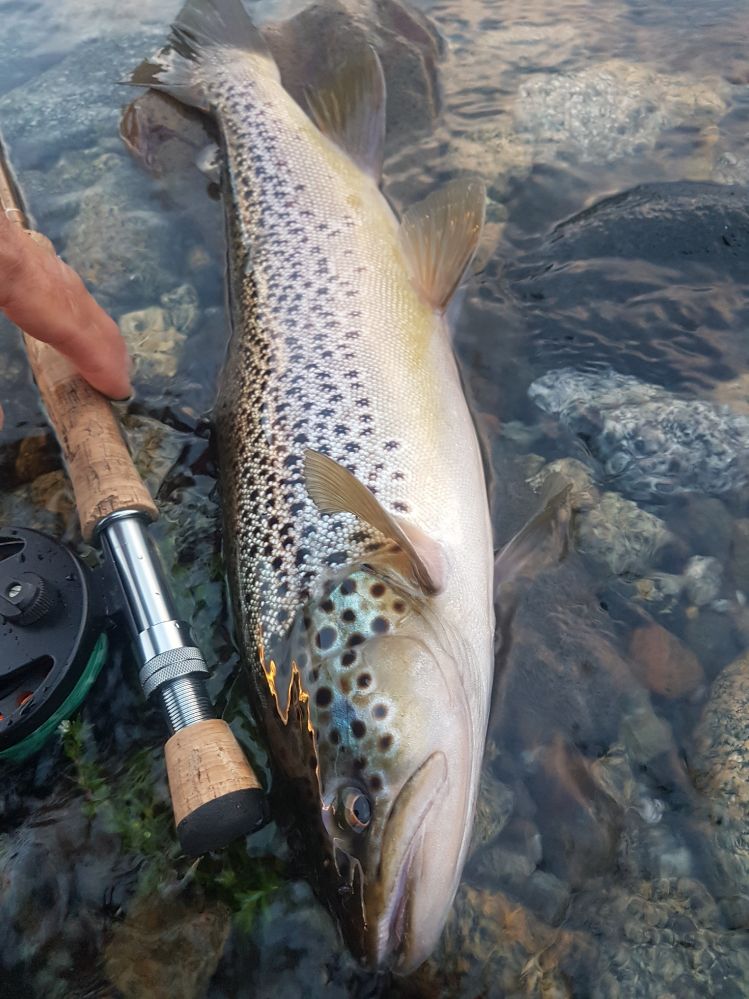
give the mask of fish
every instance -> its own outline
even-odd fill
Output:
[[[288,96],[266,43],[239,0],[190,0],[176,18],[167,47],[136,70],[132,82],[160,90],[213,116],[220,136],[226,223],[231,336],[214,415],[220,470],[227,574],[241,656],[248,673],[253,706],[272,760],[274,806],[282,810],[291,846],[305,859],[313,888],[335,918],[352,953],[368,966],[407,975],[427,959],[438,941],[457,889],[471,836],[493,678],[493,544],[482,452],[452,347],[447,310],[470,268],[482,232],[485,188],[471,177],[455,179],[397,217],[380,189],[385,129],[386,80],[373,47],[344,62],[330,83],[308,93],[306,110]]]

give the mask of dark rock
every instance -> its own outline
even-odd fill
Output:
[[[508,265],[506,275],[523,301],[535,352],[543,368],[608,363],[624,373],[694,393],[696,384],[708,385],[731,378],[746,366],[745,343],[733,333],[749,326],[749,272],[745,265],[749,236],[749,194],[745,188],[682,182],[646,184],[603,200],[557,226],[519,266]],[[714,289],[731,280],[732,293],[716,309]]]
[[[749,518],[734,520],[731,542],[731,572],[735,586],[749,598]]]

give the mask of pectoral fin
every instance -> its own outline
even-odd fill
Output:
[[[510,582],[522,574],[539,569],[539,564],[562,558],[566,550],[567,538],[565,532],[555,546],[554,554],[550,556],[548,549],[548,540],[557,538],[559,527],[569,510],[573,483],[556,473],[547,477],[541,497],[541,508],[503,547],[496,556],[494,577],[495,593],[505,583]]]
[[[415,282],[425,298],[435,309],[444,310],[458,287],[476,251],[484,220],[486,194],[483,183],[468,179],[457,179],[410,208],[404,215],[401,224],[401,240]]]
[[[373,493],[345,468],[334,460],[319,452],[307,448],[304,458],[305,481],[309,495],[322,513],[351,513],[377,530],[385,537],[395,542],[405,557],[415,580],[426,593],[436,593],[442,588],[444,573],[442,553],[439,545],[412,525],[403,525],[384,509]]]

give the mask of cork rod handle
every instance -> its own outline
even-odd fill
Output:
[[[264,792],[227,722],[219,719],[208,719],[190,725],[174,733],[165,745],[165,756],[168,779],[178,837],[186,854],[197,856],[208,851],[222,848],[238,836],[245,835],[264,824],[266,817]]]
[[[80,376],[70,362],[52,347],[24,334],[25,345],[36,382],[62,450],[73,487],[83,538],[91,541],[96,526],[104,517],[116,511],[131,510],[141,511],[152,520],[157,520],[158,511],[150,494],[140,478],[123,438],[119,426],[109,402]]]

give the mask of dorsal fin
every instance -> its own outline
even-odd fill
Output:
[[[370,490],[356,479],[354,475],[337,462],[317,451],[306,449],[304,457],[304,467],[306,487],[311,498],[322,513],[351,513],[372,526],[384,536],[397,544],[408,560],[413,576],[419,585],[428,593],[438,592],[442,588],[444,572],[440,546],[414,527],[405,527],[385,510]]]
[[[476,251],[484,220],[486,194],[484,185],[476,180],[461,178],[449,183],[406,211],[401,222],[401,237],[404,250],[410,264],[413,278],[427,301],[436,309],[444,310],[461,281]]]
[[[316,90],[308,89],[306,95],[310,114],[320,130],[343,149],[359,166],[379,182],[382,169],[385,133],[385,106],[386,92],[384,75],[379,58],[374,48],[368,46],[362,56],[345,64],[328,86]]]

